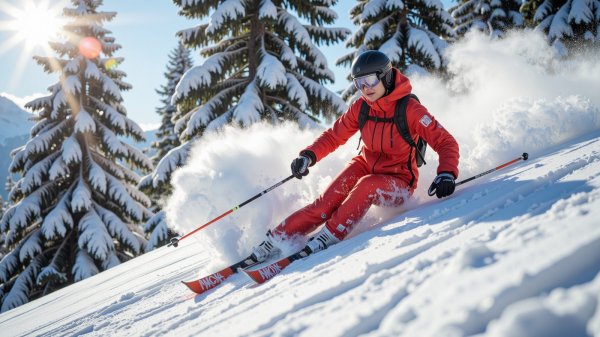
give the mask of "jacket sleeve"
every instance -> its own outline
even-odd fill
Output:
[[[410,99],[407,109],[407,120],[410,129],[411,135],[419,134],[439,156],[439,165],[437,169],[437,173],[446,172],[451,172],[457,178],[459,173],[458,169],[459,157],[459,145],[453,136],[429,113],[425,107],[415,100]]]
[[[349,107],[347,111],[338,118],[334,123],[332,127],[326,130],[309,146],[302,151],[312,151],[316,157],[316,161],[319,161],[335,150],[340,146],[346,143],[348,139],[352,137],[359,130],[358,119],[358,115],[362,99],[358,99]]]

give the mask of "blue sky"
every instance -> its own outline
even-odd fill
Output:
[[[114,11],[119,14],[112,22],[106,23],[104,27],[112,31],[112,35],[123,48],[114,55],[125,59],[119,68],[127,73],[126,81],[133,85],[133,89],[123,94],[124,104],[128,111],[129,116],[143,127],[147,128],[160,122],[160,118],[155,112],[156,107],[160,105],[160,98],[154,91],[166,82],[163,75],[168,61],[168,54],[177,46],[176,32],[182,29],[193,27],[198,22],[191,21],[177,15],[178,7],[168,0],[104,0],[101,11]],[[35,94],[46,94],[48,87],[57,81],[56,74],[48,75],[31,57],[32,53],[23,54],[23,43],[18,43],[10,48],[1,48],[16,32],[0,29],[0,93],[6,93],[18,97],[28,97]],[[335,60],[346,53],[343,43],[332,46],[324,46],[323,50],[336,77],[336,82],[328,86],[331,90],[339,90],[347,85],[346,77],[348,69],[334,66]],[[50,8],[54,6],[64,7],[65,0],[1,0],[3,4],[0,8],[0,24],[12,18],[5,10],[7,5],[22,8],[25,2],[39,3],[46,1],[50,3]],[[339,1],[335,8],[340,18],[334,26],[353,29],[348,13],[355,1]],[[43,49],[38,47],[33,50],[33,55],[43,55]],[[197,64],[200,60],[197,51],[191,51]]]

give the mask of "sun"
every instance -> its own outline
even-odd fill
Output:
[[[41,47],[47,50],[49,41],[58,40],[58,35],[64,23],[61,16],[62,12],[61,5],[64,5],[64,1],[38,0],[26,0],[22,1],[14,1],[11,5],[9,0],[0,2],[0,31],[5,31],[9,34],[9,38],[0,45],[0,52],[14,47],[19,44],[22,44],[25,50],[32,51],[37,48]]]

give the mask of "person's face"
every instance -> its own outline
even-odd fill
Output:
[[[363,97],[369,101],[373,102],[380,98],[384,96],[385,92],[385,88],[381,80],[374,74],[370,74],[365,76],[354,79],[354,84],[356,88],[360,90]]]

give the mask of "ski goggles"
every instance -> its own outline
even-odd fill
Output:
[[[371,74],[359,77],[353,79],[353,82],[355,86],[358,90],[362,90],[363,87],[366,86],[371,89],[378,85],[380,81],[379,77],[374,73],[372,74]]]

